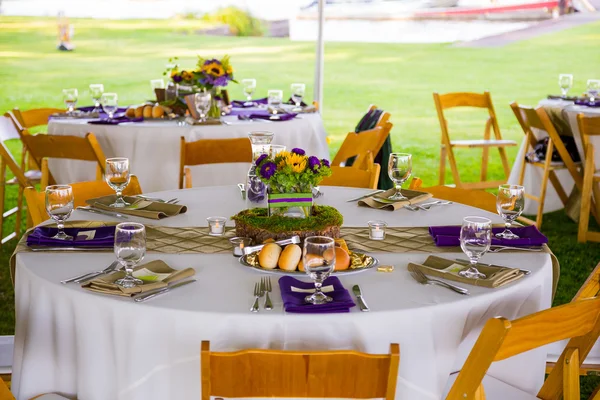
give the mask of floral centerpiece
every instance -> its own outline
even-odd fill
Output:
[[[305,150],[295,147],[291,152],[283,151],[272,157],[266,154],[261,155],[255,162],[258,176],[268,187],[268,201],[269,215],[281,215],[304,218],[311,215],[312,205],[312,188],[318,186],[322,179],[331,175],[331,168],[328,160],[306,155]]]

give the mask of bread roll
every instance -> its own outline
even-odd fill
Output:
[[[258,257],[260,266],[267,269],[275,269],[277,266],[280,254],[281,254],[282,250],[280,246],[274,243],[269,243],[264,246],[259,253]]]
[[[144,106],[140,106],[135,109],[135,118],[142,118],[143,116],[143,114]]]
[[[296,244],[290,244],[283,250],[279,258],[278,265],[280,269],[288,271],[295,271],[302,257],[302,251],[300,247]]]
[[[152,118],[152,106],[148,105],[143,107],[143,118]]]
[[[335,267],[335,271],[339,271],[348,269],[350,265],[351,260],[349,255],[347,251],[340,247],[336,247],[335,249],[336,259]]]
[[[126,116],[129,118],[134,118],[135,116],[136,108],[134,107],[129,107],[126,112]]]
[[[159,105],[155,105],[152,109],[152,117],[155,118],[162,118],[164,115],[164,109]]]

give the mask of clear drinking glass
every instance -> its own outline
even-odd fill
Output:
[[[294,101],[295,105],[294,111],[300,111],[302,110],[301,105],[305,92],[305,84],[301,83],[293,83],[292,85],[291,83],[292,100]]]
[[[125,288],[129,288],[143,284],[142,280],[136,278],[132,275],[134,267],[144,258],[146,251],[146,240],[145,225],[138,223],[121,223],[116,226],[115,234],[114,251],[117,259],[123,266],[126,273],[125,277],[117,280],[115,284]]]
[[[571,74],[560,74],[559,76],[558,83],[560,88],[562,92],[562,97],[566,99],[568,92],[572,87],[573,83],[573,75]]]
[[[110,187],[116,192],[116,201],[109,206],[121,208],[131,205],[129,203],[125,202],[122,196],[122,192],[126,187],[130,181],[129,158],[106,158],[105,180]]]
[[[322,291],[322,286],[323,282],[331,273],[334,269],[336,260],[335,255],[335,243],[332,238],[321,236],[313,236],[305,238],[303,252],[303,265],[307,274],[314,282],[315,288],[315,292],[311,295],[305,297],[305,302],[313,304],[323,304],[332,301],[332,298],[326,295]]]
[[[90,84],[89,88],[90,90],[91,97],[94,103],[94,108],[92,112],[100,112],[100,108],[101,106],[100,102],[102,95],[104,92],[104,88],[103,84]]]
[[[249,106],[253,105],[252,99],[252,95],[253,95],[256,89],[256,79],[243,79],[241,82],[243,87],[243,91],[245,95],[247,100],[245,104],[243,105]]]
[[[58,232],[52,239],[69,240],[73,240],[73,237],[68,235],[64,232],[64,221],[66,221],[72,213],[74,204],[73,205],[74,199],[72,189],[70,185],[55,185],[46,187],[45,194],[45,204],[48,215],[57,222]]]
[[[270,157],[273,158],[277,156],[280,153],[286,150],[286,146],[284,145],[270,145],[269,152]]]
[[[496,203],[497,211],[500,216],[505,220],[505,230],[502,232],[495,235],[496,237],[506,239],[519,239],[519,236],[510,231],[510,225],[520,216],[524,208],[524,187],[519,185],[504,184],[499,186]]]
[[[460,271],[459,275],[467,278],[478,279],[485,279],[486,275],[480,272],[477,268],[477,264],[480,258],[490,249],[492,228],[491,224],[491,220],[481,217],[464,217],[460,233],[460,242],[461,248],[470,260],[470,267],[466,270]]]
[[[71,114],[73,113],[78,100],[78,90],[75,88],[71,89],[63,89],[62,94],[63,92],[63,100],[65,105],[68,109],[66,114]]]
[[[113,119],[114,115],[118,108],[118,95],[115,93],[104,93],[101,97],[101,101],[104,112],[108,114],[108,119]]]
[[[194,101],[195,107],[199,117],[199,121],[205,121],[211,106],[211,95],[209,91],[203,90],[202,92],[196,93],[194,97]]]
[[[591,79],[587,81],[587,91],[589,98],[589,103],[593,105],[594,104],[599,92],[600,92],[600,80],[592,79]]]
[[[274,133],[269,131],[253,131],[249,133],[249,138],[251,142],[252,151],[253,155],[253,162],[257,160],[262,154],[269,154],[270,150],[270,146],[272,141],[274,137]]]
[[[396,193],[388,198],[391,200],[404,200],[408,199],[401,193],[401,185],[410,178],[412,171],[412,155],[407,153],[391,153],[389,157],[388,170],[388,174],[391,180],[395,183]]]
[[[283,93],[282,90],[269,90],[268,93],[268,106],[271,107],[275,108],[275,109],[280,107],[282,102],[283,97]]]

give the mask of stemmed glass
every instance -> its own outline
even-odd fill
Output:
[[[511,225],[521,214],[524,208],[524,187],[519,185],[504,184],[499,186],[496,203],[497,211],[500,216],[505,220],[505,230],[502,232],[495,235],[497,238],[508,239],[519,239],[519,236],[513,233],[510,229]]]
[[[476,267],[479,260],[490,248],[491,242],[491,233],[492,231],[491,220],[481,217],[464,217],[460,233],[460,242],[461,248],[470,260],[470,267],[466,270],[459,271],[459,275],[467,278],[478,279],[485,279],[486,275],[480,272]]]
[[[560,88],[562,92],[562,97],[566,99],[568,92],[572,87],[573,83],[573,75],[571,74],[560,74],[559,76],[558,83]]]
[[[305,302],[313,304],[324,304],[332,301],[332,298],[326,295],[322,291],[322,286],[323,282],[331,273],[334,269],[336,260],[335,255],[335,243],[332,238],[321,236],[313,236],[305,238],[303,252],[303,263],[305,271],[310,278],[314,280],[315,292],[311,295],[305,297]]]
[[[129,288],[143,284],[142,280],[136,278],[132,275],[134,267],[144,258],[146,251],[146,236],[144,224],[133,223],[121,223],[116,226],[115,235],[114,250],[117,260],[123,265],[126,275],[122,278],[115,281],[115,284],[125,288]]]
[[[194,99],[194,104],[199,117],[199,121],[205,121],[211,106],[211,94],[205,90],[195,94]]]
[[[94,108],[91,112],[100,112],[100,108],[101,106],[100,102],[102,95],[104,92],[104,88],[103,84],[90,84],[89,89],[90,89],[91,97],[94,102]]]
[[[101,101],[104,112],[108,114],[109,120],[113,119],[114,115],[118,108],[118,95],[115,93],[104,93],[101,97]]]
[[[78,100],[78,90],[75,88],[71,89],[63,89],[63,100],[65,104],[65,105],[68,109],[67,114],[71,114],[73,113]]]
[[[243,104],[246,106],[251,106],[255,104],[252,100],[252,96],[254,93],[256,89],[256,79],[243,79],[242,82],[243,87],[243,91],[247,98],[247,101]]]
[[[114,207],[121,208],[131,205],[125,201],[122,196],[122,192],[126,187],[130,181],[129,160],[128,158],[106,158],[105,180],[110,187],[116,192],[116,201],[109,206]]]
[[[390,200],[408,200],[401,192],[401,185],[410,178],[412,171],[412,155],[405,153],[391,153],[389,157],[388,170],[388,174],[391,180],[395,183],[396,193],[388,198]]]
[[[283,97],[283,93],[282,90],[269,90],[268,93],[268,105],[269,107],[274,109],[274,113],[276,113],[278,108],[281,106],[282,101]]]
[[[293,83],[292,85],[291,83],[292,100],[294,101],[295,105],[293,111],[302,111],[302,109],[301,105],[305,92],[305,84],[301,83]]]
[[[592,79],[591,79],[587,81],[587,92],[589,96],[589,104],[593,106],[600,90],[600,80]]]
[[[52,239],[67,240],[73,240],[73,237],[68,235],[64,232],[64,221],[66,221],[72,213],[74,204],[74,199],[71,186],[67,185],[55,185],[46,187],[45,194],[45,204],[48,215],[57,222],[58,232]]]

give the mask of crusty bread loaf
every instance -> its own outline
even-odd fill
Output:
[[[143,116],[144,106],[140,106],[135,109],[135,118],[142,118]]]
[[[135,117],[135,113],[136,109],[135,107],[129,107],[126,112],[126,116],[129,118],[133,118]]]
[[[302,257],[302,251],[300,247],[296,244],[290,244],[283,250],[279,258],[278,265],[280,269],[288,271],[295,271]]]
[[[155,105],[152,109],[152,117],[155,118],[162,118],[164,115],[164,111],[163,107],[159,105]]]
[[[152,118],[152,106],[148,105],[144,107],[143,112],[143,117],[146,118]]]
[[[268,243],[263,247],[259,253],[258,257],[261,267],[269,269],[273,269],[277,267],[279,257],[282,251],[281,247],[275,243]]]

